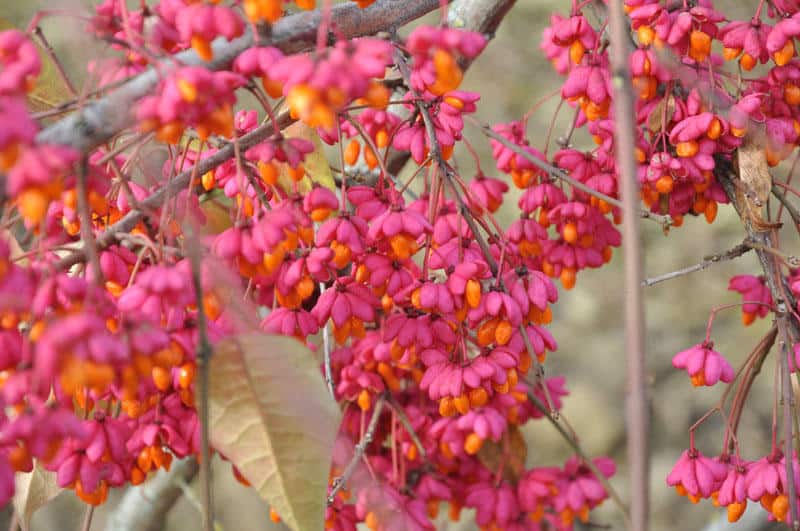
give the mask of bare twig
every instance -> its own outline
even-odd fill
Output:
[[[772,189],[772,193],[780,202],[786,209],[789,213],[796,227],[800,227],[800,210],[798,210],[796,206],[789,201],[784,192],[777,186],[773,185]]]
[[[642,282],[642,286],[648,287],[664,281],[669,280],[695,272],[704,270],[714,264],[734,259],[743,255],[753,249],[745,243],[741,243],[724,253],[706,256],[702,262],[684,268],[647,279]]]
[[[328,505],[332,504],[336,496],[345,486],[354,472],[359,461],[362,459],[367,448],[372,441],[382,412],[386,401],[386,396],[381,395],[375,405],[371,419],[365,432],[359,443],[355,447],[353,456],[341,475],[333,480],[331,490],[327,500]]]
[[[640,223],[637,213],[640,201],[635,152],[635,123],[634,98],[629,67],[629,45],[630,33],[621,0],[610,0],[609,5],[609,27],[612,45],[610,60],[613,78],[616,167],[622,184],[624,260],[625,280],[625,335],[628,395],[626,403],[628,427],[627,431],[628,457],[630,472],[630,515],[629,530],[646,531],[649,527],[649,418],[645,369],[645,322],[642,292],[642,259]]]
[[[33,31],[43,47],[47,55],[56,69],[64,84],[70,94],[74,99],[78,94],[74,85],[67,74],[61,62],[58,58],[50,43],[46,38],[40,26],[37,25]]]

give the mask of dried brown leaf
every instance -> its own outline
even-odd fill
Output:
[[[485,440],[478,453],[478,457],[482,464],[492,471],[497,471],[502,465],[504,479],[515,483],[524,472],[528,449],[524,437],[516,425],[511,425],[499,443],[491,440]]]
[[[24,531],[29,529],[32,515],[37,509],[45,505],[64,490],[57,486],[55,473],[43,469],[37,461],[31,473],[16,473],[15,478],[15,494],[13,500],[14,507],[19,517],[20,528]]]
[[[648,127],[651,132],[661,132],[665,125],[670,123],[676,110],[674,96],[668,93],[652,110],[648,118]]]
[[[736,191],[737,201],[741,208],[743,218],[749,220],[754,230],[763,231],[775,228],[776,224],[766,221],[762,215],[762,211],[769,197],[772,186],[772,181],[764,148],[747,137],[744,143],[737,149],[737,161],[739,176]]]
[[[271,505],[290,528],[297,531],[317,531],[323,528],[332,447],[340,421],[339,409],[328,393],[313,354],[297,340],[287,337],[252,333],[223,341],[217,347],[210,363],[210,424],[212,445],[234,464],[242,474]]]

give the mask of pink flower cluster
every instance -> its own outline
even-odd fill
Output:
[[[713,498],[716,505],[726,507],[729,521],[734,522],[739,519],[747,507],[748,501],[760,503],[769,514],[770,519],[780,522],[788,522],[790,500],[788,494],[787,467],[786,458],[780,450],[774,449],[770,454],[755,461],[749,461],[727,454],[712,458],[705,456],[698,450],[693,447],[683,452],[667,479],[667,484],[675,487],[679,494],[688,498],[695,504],[702,499]],[[795,454],[790,461],[795,485],[800,479],[800,464]]]
[[[155,130],[159,139],[169,143],[178,143],[186,127],[194,127],[199,138],[206,139],[212,134],[231,136],[233,129],[233,119],[232,106],[235,101],[234,90],[244,84],[244,80],[241,76],[228,72],[213,72],[201,67],[182,67],[173,72],[163,82],[157,95],[148,96],[142,99],[137,108],[137,117],[143,130]]]

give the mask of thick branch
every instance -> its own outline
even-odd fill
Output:
[[[781,271],[781,261],[777,255],[768,250],[773,249],[777,234],[775,228],[768,231],[757,230],[742,207],[737,200],[736,185],[734,179],[738,178],[724,161],[720,161],[717,171],[717,176],[730,201],[741,218],[751,246],[756,253],[765,275],[765,279],[775,305],[781,347],[778,354],[781,358],[779,364],[781,370],[784,407],[783,427],[787,472],[791,527],[796,530],[800,527],[796,494],[797,490],[792,472],[793,438],[792,409],[794,405],[789,381],[789,371],[787,355],[792,344],[800,339],[800,324],[791,314],[797,303],[789,287],[787,278]]]
[[[213,42],[214,59],[210,62],[203,62],[193,50],[184,51],[137,76],[104,98],[90,103],[81,109],[40,132],[36,142],[67,145],[83,152],[87,152],[110,139],[120,131],[134,124],[133,108],[136,101],[151,92],[162,76],[178,64],[191,65],[203,65],[212,70],[224,69],[241,53],[254,44],[253,35],[249,30],[244,36],[229,42],[221,38]],[[441,3],[437,0],[379,0],[369,7],[361,10],[353,1],[332,7],[332,25],[343,38],[352,38],[374,34],[380,31],[399,27],[437,8]],[[310,48],[315,44],[317,30],[322,20],[321,9],[285,17],[272,26],[270,36],[258,44],[276,46],[285,52],[291,53]]]
[[[636,129],[633,88],[629,66],[630,30],[624,13],[622,0],[611,0],[608,5],[610,37],[612,44],[610,60],[613,74],[616,167],[622,184],[624,260],[625,282],[625,338],[628,394],[626,403],[628,438],[628,456],[630,471],[630,530],[642,531],[649,529],[649,477],[650,469],[649,446],[649,410],[647,396],[645,342],[645,323],[642,287],[642,245],[639,219],[637,213],[639,206],[639,186],[635,153],[635,133]]]
[[[779,313],[785,313],[787,309],[796,307],[797,303],[788,285],[788,281],[782,274],[780,270],[780,261],[776,259],[775,255],[767,250],[774,248],[773,231],[757,231],[742,213],[741,205],[737,202],[736,189],[733,179],[738,178],[733,173],[730,163],[719,161],[718,168],[715,173],[729,200],[736,210],[742,220],[747,236],[746,240],[755,251],[764,272],[767,284]],[[791,340],[796,341],[800,338],[800,329],[795,319],[789,319],[788,323]]]
[[[180,481],[191,481],[198,469],[198,465],[194,457],[174,461],[169,471],[162,470],[140,486],[129,488],[109,517],[105,528],[110,531],[154,531],[163,529],[166,515],[181,495]]]
[[[482,33],[488,38],[492,38],[502,20],[514,4],[516,0],[456,0],[448,9],[448,23],[451,27]]]

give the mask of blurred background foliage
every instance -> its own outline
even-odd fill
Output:
[[[700,529],[725,513],[707,503],[693,505],[666,486],[665,477],[688,444],[688,427],[719,400],[722,387],[694,389],[685,374],[671,368],[671,357],[678,351],[702,341],[710,309],[715,305],[741,301],[739,296],[726,290],[730,276],[761,271],[753,253],[646,289],[648,371],[652,402],[652,468],[651,481],[653,530]],[[569,393],[563,411],[589,456],[610,455],[618,462],[618,472],[611,482],[627,500],[624,409],[625,387],[622,311],[622,255],[618,250],[607,267],[580,273],[575,289],[563,292],[553,311],[552,331],[561,348],[547,357],[546,374],[566,376]],[[470,69],[461,88],[481,92],[477,116],[483,122],[495,124],[521,118],[536,102],[555,92],[532,114],[528,128],[530,144],[544,151],[548,130],[552,128],[548,154],[558,149],[554,141],[566,131],[573,115],[567,104],[559,109],[561,80],[538,49],[541,35],[553,12],[568,13],[569,0],[520,0],[503,22],[493,41]],[[703,218],[691,218],[665,236],[657,224],[644,221],[645,273],[648,278],[696,263],[706,255],[724,252],[742,241],[744,232],[732,207],[722,207],[714,225],[708,225]],[[214,478],[216,514],[222,530],[277,529],[268,519],[268,509],[255,493],[236,483],[227,464],[216,461]],[[87,79],[86,62],[110,55],[110,50],[89,39],[79,18],[61,15],[43,18],[41,27],[78,88]],[[769,358],[754,386],[738,431],[742,455],[753,460],[769,452],[774,357]],[[719,313],[712,334],[717,349],[737,367],[767,330],[770,324],[762,320],[744,329],[738,308]],[[528,465],[561,465],[571,452],[548,423],[529,423],[524,431],[529,444]],[[78,530],[84,514],[83,505],[69,491],[33,516],[32,529]],[[78,0],[0,1],[0,16],[19,27],[26,27],[34,13],[41,9],[80,14],[92,3]],[[166,528],[172,530],[200,528],[199,511],[185,495],[170,513]],[[712,417],[698,432],[698,447],[706,454],[719,453],[724,427],[719,416]],[[487,175],[496,175],[488,143],[481,133],[467,124],[466,137],[478,149],[482,168]],[[608,502],[592,514],[595,522],[618,530],[624,526],[614,506]],[[727,0],[716,5],[732,18],[754,12],[756,1]],[[92,529],[104,529],[108,511],[113,511],[120,493],[115,493],[95,514]],[[475,162],[463,147],[455,153],[462,173],[466,180],[475,174]],[[512,191],[499,217],[505,225],[517,215],[516,193]],[[460,525],[441,521],[440,529],[473,529],[469,513],[464,511]],[[590,137],[578,132],[572,139],[574,147],[592,149]],[[44,89],[50,96],[64,93],[53,75]],[[774,176],[785,177],[788,168],[777,168]],[[440,15],[434,14],[425,21],[436,24]]]

